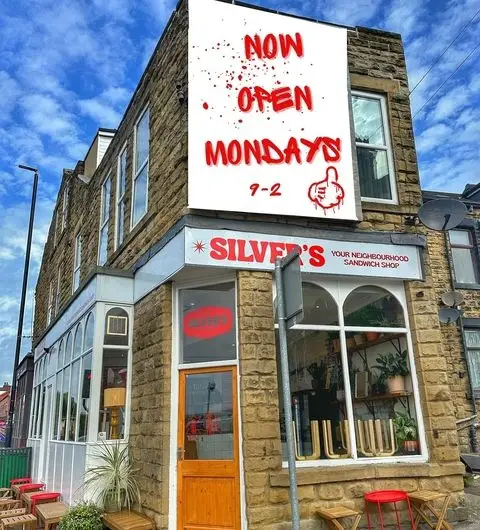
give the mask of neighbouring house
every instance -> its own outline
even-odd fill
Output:
[[[0,388],[0,442],[4,442],[6,433],[6,428],[8,421],[9,410],[10,402],[10,395],[11,387],[6,381]]]
[[[26,447],[28,436],[30,417],[30,413],[32,402],[33,375],[34,373],[34,357],[33,353],[27,353],[20,362],[17,368],[17,382],[13,425],[11,446],[14,448]]]
[[[479,426],[477,414],[480,397],[480,184],[468,184],[462,193],[457,194],[428,191],[423,192],[424,203],[431,200],[448,198],[463,202],[468,210],[468,214],[461,224],[445,233],[441,232],[428,232],[428,249],[431,259],[432,275],[435,281],[434,297],[440,307],[448,307],[442,300],[442,295],[455,290],[463,299],[460,304],[452,304],[462,310],[462,316],[455,324],[441,326],[442,333],[441,348],[443,358],[441,362],[446,372],[435,381],[435,385],[449,383],[452,401],[447,406],[453,408],[457,421],[460,449],[462,453],[478,452],[480,444],[478,436]],[[434,387],[432,391],[441,390]]]
[[[83,474],[93,463],[99,442],[128,444],[137,464],[142,499],[140,509],[155,519],[158,528],[281,529],[289,516],[285,423],[278,365],[278,329],[273,268],[275,259],[296,248],[301,250],[304,318],[289,330],[289,374],[302,519],[314,525],[317,507],[339,503],[364,508],[363,494],[375,488],[438,489],[452,493],[452,519],[463,498],[463,476],[456,422],[463,413],[454,407],[457,391],[444,350],[445,330],[439,321],[437,262],[432,245],[437,236],[413,221],[425,197],[420,189],[404,53],[400,35],[374,29],[333,25],[231,2],[180,0],[141,78],[117,130],[99,129],[84,160],[63,174],[37,284],[34,331],[35,374],[28,445],[33,449],[33,475],[72,503],[84,497]]]

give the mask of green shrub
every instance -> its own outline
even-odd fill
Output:
[[[70,508],[62,518],[58,528],[60,530],[103,530],[104,526],[101,518],[102,510],[93,503],[81,503],[71,508]]]

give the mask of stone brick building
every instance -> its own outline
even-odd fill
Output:
[[[320,526],[314,515],[318,506],[339,504],[363,508],[363,494],[371,489],[388,488],[445,490],[452,493],[452,507],[462,503],[463,483],[454,403],[455,387],[450,382],[438,314],[436,259],[427,252],[427,230],[411,222],[422,203],[410,110],[404,53],[400,35],[359,27],[339,27],[216,0],[181,1],[174,12],[116,131],[100,129],[84,161],[64,172],[36,290],[34,403],[32,409],[29,444],[34,448],[34,475],[72,502],[84,496],[82,474],[94,461],[97,440],[118,440],[128,444],[140,470],[141,509],[156,520],[157,528],[211,527],[281,529],[289,514],[285,427],[278,375],[273,261],[294,247],[302,251],[305,318],[289,332],[290,377],[301,514],[305,525]],[[204,135],[219,135],[227,144],[199,144]],[[312,183],[313,160],[326,179]],[[299,188],[310,208],[299,216]],[[270,89],[294,78],[301,87]],[[401,375],[398,388],[390,387],[389,375]],[[257,129],[269,139],[247,140]],[[316,53],[318,49],[332,49],[332,57]],[[259,79],[272,84],[261,90]],[[228,108],[233,100],[242,110]],[[399,424],[409,421],[409,433]],[[264,29],[274,27],[278,38]]]
[[[460,225],[446,233],[440,232],[431,232],[428,236],[428,251],[431,257],[432,273],[435,280],[435,291],[439,305],[445,307],[440,298],[446,291],[457,290],[463,297],[464,301],[458,306],[462,311],[462,318],[456,324],[446,324],[441,326],[443,355],[447,364],[447,373],[455,414],[458,423],[460,451],[464,453],[477,452],[479,442],[478,437],[477,412],[480,384],[479,373],[480,327],[480,230],[480,185],[467,185],[462,194],[437,193],[427,191],[423,193],[424,201],[447,198],[463,201],[468,209],[468,215]]]

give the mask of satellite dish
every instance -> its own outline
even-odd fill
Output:
[[[442,302],[446,305],[450,307],[457,306],[463,303],[464,299],[464,295],[457,291],[448,291],[441,296]]]
[[[457,321],[460,315],[460,311],[456,309],[448,307],[444,307],[440,309],[439,314],[439,318],[440,322],[449,324],[447,323],[455,322]]]
[[[464,203],[455,199],[438,199],[425,202],[419,210],[418,215],[421,222],[426,226],[434,230],[443,231],[449,230],[459,225],[467,215],[467,209]]]

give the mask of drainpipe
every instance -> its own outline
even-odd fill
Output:
[[[477,439],[477,406],[474,388],[472,378],[470,361],[467,347],[464,333],[463,316],[460,311],[459,323],[462,345],[464,352],[468,376],[470,393],[472,402],[472,412],[475,417],[469,429],[471,451],[478,454],[479,450]],[[445,232],[444,236],[445,240],[445,244],[449,266],[452,290],[455,291],[455,281],[453,265],[453,261],[451,255],[450,242],[448,232]]]

